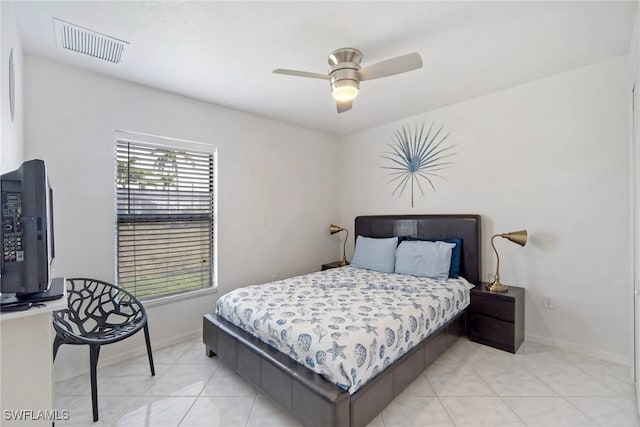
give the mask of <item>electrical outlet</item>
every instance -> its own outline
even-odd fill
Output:
[[[549,309],[554,309],[555,307],[555,301],[553,296],[543,296],[543,307]]]

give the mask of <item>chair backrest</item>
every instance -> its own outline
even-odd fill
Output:
[[[64,329],[64,333],[70,333],[85,337],[99,337],[103,339],[108,339],[129,329],[139,329],[146,321],[147,317],[145,309],[137,297],[127,291],[112,284],[99,280],[87,278],[69,278],[67,282],[68,308],[54,313],[54,326],[60,333],[59,328]]]

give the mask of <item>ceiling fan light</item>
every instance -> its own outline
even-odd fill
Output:
[[[340,85],[335,84],[332,90],[332,94],[335,100],[340,102],[349,101],[353,100],[358,94],[358,87],[350,84]]]

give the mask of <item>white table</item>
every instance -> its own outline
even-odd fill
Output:
[[[63,298],[45,302],[43,307],[35,307],[24,311],[0,313],[0,410],[0,425],[39,426],[52,425],[51,419],[38,420],[39,415],[56,416],[53,405],[53,364],[52,343],[55,332],[52,327],[52,311],[67,308],[66,289]],[[21,411],[19,410],[31,411],[22,414],[26,419],[33,418],[37,420],[27,421],[18,421],[7,419],[13,417],[6,411]]]

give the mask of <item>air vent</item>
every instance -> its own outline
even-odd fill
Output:
[[[94,31],[66,22],[57,18],[53,18],[56,35],[56,40],[59,47],[108,61],[116,64],[121,62],[124,49],[129,43],[119,39]]]

